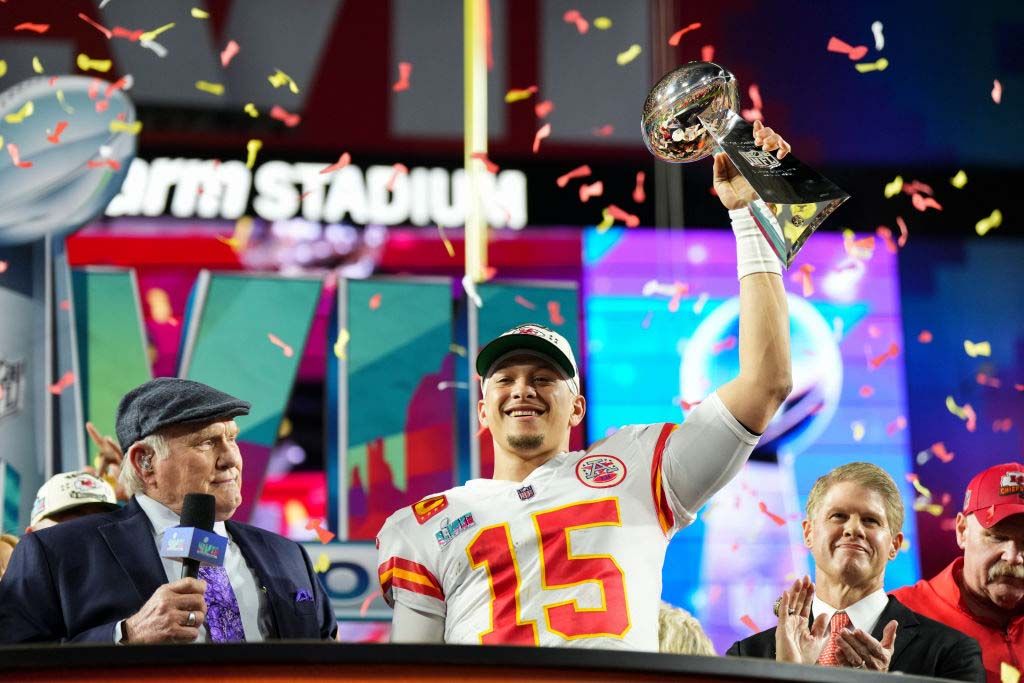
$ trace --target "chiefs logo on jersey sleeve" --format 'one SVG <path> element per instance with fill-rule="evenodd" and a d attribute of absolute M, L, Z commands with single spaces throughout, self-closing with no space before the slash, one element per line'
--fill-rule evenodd
<path fill-rule="evenodd" d="M 577 464 L 575 470 L 577 479 L 586 486 L 593 488 L 608 488 L 616 486 L 623 481 L 627 473 L 627 468 L 623 461 L 613 455 L 595 454 L 583 457 Z"/>
<path fill-rule="evenodd" d="M 426 498 L 412 505 L 412 511 L 418 523 L 422 525 L 430 519 L 448 507 L 448 498 L 444 495 L 440 495 Z"/>

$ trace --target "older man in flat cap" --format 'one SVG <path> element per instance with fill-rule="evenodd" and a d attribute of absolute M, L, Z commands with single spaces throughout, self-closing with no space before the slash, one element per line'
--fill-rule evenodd
<path fill-rule="evenodd" d="M 249 413 L 250 404 L 200 383 L 183 379 L 161 378 L 146 383 L 126 394 L 117 409 L 116 432 L 125 458 L 120 481 L 131 498 L 124 509 L 85 517 L 27 535 L 16 548 L 0 587 L 0 643 L 88 641 L 110 643 L 214 642 L 253 641 L 282 638 L 335 639 L 338 628 L 327 598 L 305 551 L 296 543 L 269 532 L 229 520 L 241 502 L 240 484 L 242 460 L 236 438 L 239 430 L 233 418 Z M 214 532 L 229 539 L 223 567 L 202 567 L 199 578 L 180 578 L 182 562 L 159 557 L 159 547 L 164 531 L 179 524 L 184 498 L 189 493 L 211 494 L 215 500 L 216 520 Z"/>

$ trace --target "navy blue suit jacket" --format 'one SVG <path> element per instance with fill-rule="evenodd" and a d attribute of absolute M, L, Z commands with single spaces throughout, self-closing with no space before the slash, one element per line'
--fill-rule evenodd
<path fill-rule="evenodd" d="M 168 581 L 153 538 L 150 522 L 134 498 L 122 510 L 88 516 L 25 535 L 15 549 L 8 568 L 0 582 L 0 643 L 89 641 L 113 644 L 115 623 L 136 613 L 160 586 Z M 304 549 L 298 544 L 273 533 L 249 525 L 227 521 L 227 529 L 252 571 L 265 597 L 272 624 L 270 637 L 285 639 L 327 639 L 335 636 L 337 625 L 327 597 Z M 314 599 L 295 601 L 302 591 Z"/>

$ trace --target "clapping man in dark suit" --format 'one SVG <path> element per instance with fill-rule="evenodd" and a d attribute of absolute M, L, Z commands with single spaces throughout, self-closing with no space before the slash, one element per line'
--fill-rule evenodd
<path fill-rule="evenodd" d="M 118 406 L 116 432 L 126 457 L 119 479 L 131 498 L 123 509 L 89 516 L 26 535 L 13 554 L 8 570 L 0 584 L 0 643 L 87 641 L 113 643 L 206 642 L 255 641 L 276 638 L 335 639 L 338 628 L 326 595 L 304 550 L 296 543 L 270 532 L 229 520 L 241 502 L 240 484 L 243 461 L 236 440 L 239 429 L 233 418 L 249 413 L 250 404 L 198 382 L 160 377 L 128 392 Z M 161 558 L 158 551 L 164 531 L 178 524 L 184 498 L 187 493 L 212 494 L 217 505 L 214 532 L 230 539 L 223 567 L 202 567 L 198 579 L 181 577 L 181 561 Z"/>
<path fill-rule="evenodd" d="M 902 544 L 903 504 L 894 481 L 885 471 L 870 463 L 852 463 L 839 467 L 817 480 L 807 499 L 807 518 L 803 523 L 804 541 L 815 561 L 815 582 L 805 576 L 785 591 L 778 605 L 778 626 L 733 644 L 727 655 L 769 658 L 787 662 L 899 672 L 968 681 L 984 681 L 979 643 L 959 632 L 913 612 L 883 591 L 885 565 L 897 556 Z"/>

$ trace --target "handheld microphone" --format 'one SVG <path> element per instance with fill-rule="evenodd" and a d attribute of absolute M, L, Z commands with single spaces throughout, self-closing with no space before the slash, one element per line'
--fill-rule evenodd
<path fill-rule="evenodd" d="M 185 495 L 179 526 L 167 529 L 164 533 L 159 555 L 166 558 L 179 558 L 183 560 L 181 578 L 196 578 L 201 564 L 207 564 L 221 566 L 224 562 L 228 539 L 212 532 L 215 516 L 215 499 L 213 495 L 207 494 L 190 493 Z"/>

